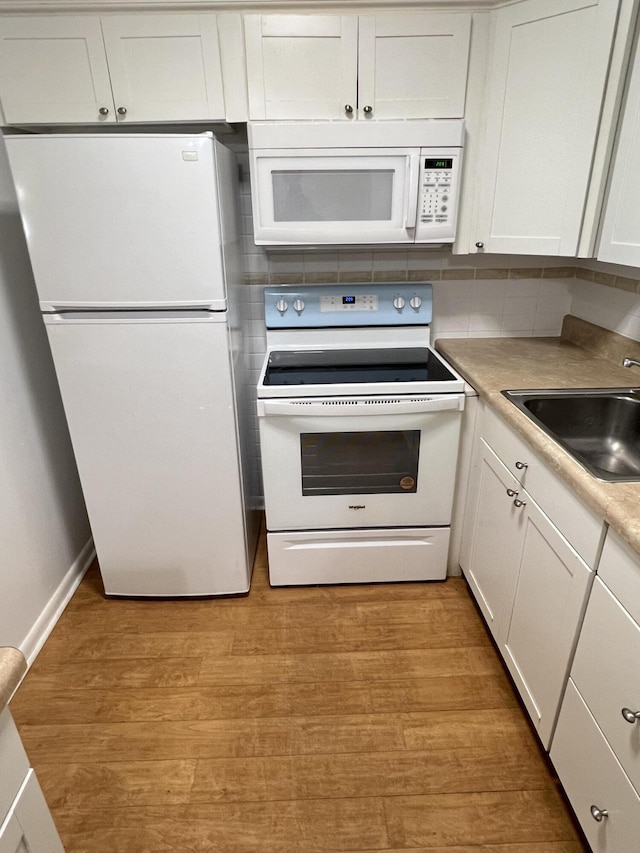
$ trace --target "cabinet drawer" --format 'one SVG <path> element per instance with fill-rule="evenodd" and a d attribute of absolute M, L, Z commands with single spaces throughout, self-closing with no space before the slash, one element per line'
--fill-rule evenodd
<path fill-rule="evenodd" d="M 531 447 L 522 439 L 497 415 L 490 408 L 485 408 L 481 430 L 482 435 L 507 468 L 518 480 L 589 566 L 593 568 L 596 562 L 603 531 L 603 522 L 575 495 L 574 491 L 549 470 L 544 462 L 537 457 Z M 565 452 L 559 448 L 558 453 Z"/>
<path fill-rule="evenodd" d="M 623 707 L 634 712 L 640 711 L 640 626 L 634 621 L 598 577 L 594 582 L 571 673 L 572 678 L 620 762 L 636 788 L 640 792 L 640 721 L 627 722 L 622 713 Z"/>
<path fill-rule="evenodd" d="M 4 819 L 29 770 L 29 763 L 17 730 L 8 708 L 5 708 L 0 714 L 0 825 Z"/>
<path fill-rule="evenodd" d="M 613 530 L 609 529 L 598 568 L 598 574 L 602 580 L 618 599 L 637 623 L 640 623 L 640 558 Z"/>
<path fill-rule="evenodd" d="M 554 765 L 568 797 L 590 845 L 593 853 L 629 853 L 638 849 L 638 828 L 640 824 L 640 800 L 571 679 L 568 684 L 550 754 Z M 607 811 L 608 815 L 598 822 L 590 812 L 593 807 Z"/>

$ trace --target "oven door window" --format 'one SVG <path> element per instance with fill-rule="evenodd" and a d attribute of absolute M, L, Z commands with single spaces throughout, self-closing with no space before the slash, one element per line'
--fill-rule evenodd
<path fill-rule="evenodd" d="M 418 486 L 418 470 L 420 443 L 420 430 L 396 430 L 390 431 L 336 432 L 306 432 L 300 434 L 302 481 L 302 496 L 415 493 Z"/>

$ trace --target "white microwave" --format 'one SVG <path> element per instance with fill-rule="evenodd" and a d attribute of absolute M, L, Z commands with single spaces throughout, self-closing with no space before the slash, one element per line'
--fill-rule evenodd
<path fill-rule="evenodd" d="M 463 120 L 365 121 L 352 123 L 262 122 L 249 124 L 249 147 L 255 244 L 279 246 L 283 245 L 420 244 L 453 242 L 455 237 L 464 131 Z"/>

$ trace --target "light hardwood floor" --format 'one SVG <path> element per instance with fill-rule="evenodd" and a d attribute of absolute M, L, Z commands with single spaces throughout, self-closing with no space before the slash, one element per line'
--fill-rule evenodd
<path fill-rule="evenodd" d="M 96 567 L 90 570 L 12 702 L 11 709 L 68 853 L 209 853 L 370 853 L 374 851 L 426 853 L 581 853 L 584 849 L 546 762 L 462 579 L 440 583 L 270 589 L 262 538 L 249 596 L 215 600 L 107 600 Z"/>

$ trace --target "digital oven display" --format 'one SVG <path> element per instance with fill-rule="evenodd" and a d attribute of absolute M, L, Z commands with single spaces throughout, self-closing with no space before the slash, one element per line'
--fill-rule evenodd
<path fill-rule="evenodd" d="M 425 161 L 425 169 L 453 169 L 453 158 L 426 158 Z"/>
<path fill-rule="evenodd" d="M 368 294 L 348 295 L 339 294 L 327 296 L 324 295 L 320 297 L 320 312 L 378 311 L 378 296 L 374 294 Z"/>

